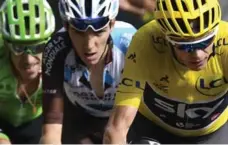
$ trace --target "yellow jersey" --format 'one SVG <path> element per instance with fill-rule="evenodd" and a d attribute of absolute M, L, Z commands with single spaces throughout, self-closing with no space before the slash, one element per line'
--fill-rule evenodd
<path fill-rule="evenodd" d="M 211 56 L 205 68 L 199 71 L 194 71 L 190 70 L 178 62 L 175 58 L 169 45 L 155 20 L 153 20 L 139 29 L 133 38 L 127 53 L 125 66 L 123 71 L 122 80 L 118 88 L 115 100 L 115 105 L 132 106 L 139 108 L 139 112 L 147 118 L 162 127 L 168 131 L 181 136 L 198 136 L 208 134 L 214 132 L 226 123 L 228 118 L 228 108 L 227 110 L 228 99 L 227 95 L 228 87 L 228 23 L 223 21 L 219 25 L 219 29 L 216 35 L 213 46 L 214 52 Z"/>

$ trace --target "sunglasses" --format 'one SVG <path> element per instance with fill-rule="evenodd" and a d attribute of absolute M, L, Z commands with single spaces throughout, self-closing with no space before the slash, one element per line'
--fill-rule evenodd
<path fill-rule="evenodd" d="M 190 42 L 181 42 L 175 41 L 171 39 L 167 36 L 166 38 L 172 45 L 176 46 L 179 50 L 187 52 L 192 52 L 196 50 L 203 50 L 207 48 L 213 43 L 216 33 L 217 35 L 218 27 L 212 32 L 214 33 L 212 33 L 206 37 L 202 39 Z"/>
<path fill-rule="evenodd" d="M 109 17 L 99 17 L 101 18 L 90 19 L 92 18 L 86 19 L 80 19 L 76 18 L 72 19 L 69 21 L 70 23 L 76 30 L 84 32 L 88 30 L 88 28 L 92 28 L 92 30 L 96 32 L 101 30 L 105 28 L 109 23 L 110 21 Z"/>
<path fill-rule="evenodd" d="M 28 54 L 32 55 L 36 55 L 42 53 L 45 45 L 47 43 L 43 43 L 35 45 L 28 45 L 14 44 L 10 42 L 6 42 L 7 47 L 16 55 L 19 56 L 17 55 L 21 55 L 25 53 Z"/>

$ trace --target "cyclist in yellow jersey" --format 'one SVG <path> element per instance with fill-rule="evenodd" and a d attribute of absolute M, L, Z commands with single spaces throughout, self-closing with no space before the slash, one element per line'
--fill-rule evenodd
<path fill-rule="evenodd" d="M 155 15 L 155 19 L 138 30 L 132 41 L 127 55 L 121 83 L 118 89 L 115 102 L 116 106 L 109 120 L 104 136 L 104 143 L 126 143 L 127 133 L 130 141 L 135 138 L 136 143 L 141 143 L 140 138 L 145 137 L 154 139 L 161 143 L 168 144 L 193 144 L 198 143 L 221 144 L 228 143 L 228 126 L 227 122 L 228 116 L 228 99 L 227 95 L 228 85 L 228 23 L 221 20 L 221 11 L 220 6 L 217 0 L 157 0 Z"/>

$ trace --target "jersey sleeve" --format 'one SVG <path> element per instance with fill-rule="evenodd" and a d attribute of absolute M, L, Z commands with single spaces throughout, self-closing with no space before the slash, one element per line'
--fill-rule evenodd
<path fill-rule="evenodd" d="M 141 43 L 143 39 L 141 37 L 143 32 L 139 31 L 134 35 L 132 40 L 131 42 L 125 58 L 125 64 L 121 78 L 121 81 L 116 92 L 115 105 L 120 106 L 129 106 L 138 107 L 140 103 L 142 97 L 145 84 L 144 67 L 144 61 L 143 56 L 144 52 L 143 48 L 143 44 Z"/>
<path fill-rule="evenodd" d="M 65 49 L 66 46 L 64 42 L 64 38 L 61 36 L 56 36 L 56 37 L 49 41 L 47 45 L 45 46 L 43 56 L 42 72 L 43 98 L 43 105 L 44 123 L 62 123 L 63 109 L 62 105 L 63 103 L 63 92 L 62 87 L 63 89 L 64 69 L 64 54 L 66 47 Z"/>
<path fill-rule="evenodd" d="M 133 36 L 137 30 L 136 29 L 134 26 L 128 23 L 120 21 L 116 21 L 114 29 L 111 34 L 114 44 L 117 46 L 124 55 L 126 55 L 126 53 L 128 49 L 128 48 Z"/>

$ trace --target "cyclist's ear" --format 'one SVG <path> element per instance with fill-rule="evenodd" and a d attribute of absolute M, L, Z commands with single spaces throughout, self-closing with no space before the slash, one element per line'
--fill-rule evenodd
<path fill-rule="evenodd" d="M 111 31 L 112 31 L 113 27 L 114 29 L 115 21 L 117 20 L 113 19 L 109 21 L 111 22 L 109 23 Z"/>

